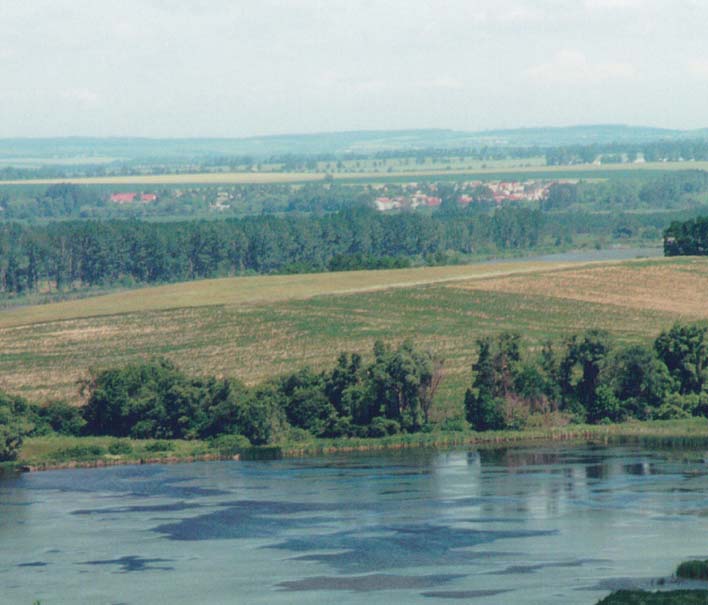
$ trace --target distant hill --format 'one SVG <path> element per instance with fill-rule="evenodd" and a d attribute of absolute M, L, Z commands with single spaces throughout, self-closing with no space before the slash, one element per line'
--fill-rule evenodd
<path fill-rule="evenodd" d="M 471 132 L 441 129 L 333 132 L 329 133 L 276 135 L 242 138 L 159 139 L 122 137 L 110 138 L 30 138 L 0 139 L 0 159 L 16 158 L 20 164 L 31 160 L 50 163 L 80 158 L 84 161 L 136 160 L 171 161 L 214 156 L 251 156 L 255 158 L 289 154 L 298 155 L 363 153 L 403 149 L 452 148 L 492 146 L 497 147 L 546 147 L 588 144 L 629 143 L 644 143 L 652 141 L 708 138 L 708 129 L 692 130 L 678 130 L 620 125 L 582 125 L 566 127 L 528 128 Z"/>
<path fill-rule="evenodd" d="M 534 145 L 545 147 L 584 144 L 637 143 L 661 140 L 670 140 L 700 138 L 708 138 L 708 129 L 694 130 L 674 130 L 650 127 L 619 125 L 579 125 L 565 127 L 526 128 L 507 130 L 501 130 L 473 133 L 469 136 L 482 138 L 495 141 L 501 145 L 519 146 Z"/>

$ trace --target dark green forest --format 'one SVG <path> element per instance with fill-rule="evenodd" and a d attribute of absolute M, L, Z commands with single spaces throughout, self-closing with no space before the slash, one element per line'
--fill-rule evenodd
<path fill-rule="evenodd" d="M 542 217 L 539 211 L 526 208 L 502 208 L 490 215 L 430 216 L 414 213 L 386 215 L 367 209 L 349 210 L 322 216 L 294 217 L 262 216 L 231 220 L 154 223 L 134 221 L 73 221 L 30 226 L 12 222 L 0 225 L 0 285 L 5 293 L 33 292 L 39 289 L 59 290 L 109 284 L 146 284 L 252 273 L 299 272 L 402 266 L 399 258 L 419 258 L 434 263 L 445 262 L 447 253 L 471 254 L 485 249 L 514 250 L 532 249 L 538 244 L 542 231 Z"/>

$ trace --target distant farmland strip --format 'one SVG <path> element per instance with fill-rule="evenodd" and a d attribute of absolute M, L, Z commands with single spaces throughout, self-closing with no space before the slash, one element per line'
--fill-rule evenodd
<path fill-rule="evenodd" d="M 531 166 L 502 170 L 498 168 L 453 170 L 419 170 L 384 172 L 365 172 L 359 173 L 333 172 L 332 178 L 346 182 L 395 181 L 417 178 L 438 178 L 442 179 L 459 178 L 511 178 L 515 176 L 534 178 L 605 178 L 637 172 L 659 172 L 683 170 L 708 170 L 708 162 L 702 162 L 690 162 L 626 164 L 556 166 L 543 167 Z M 89 185 L 169 185 L 248 184 L 299 183 L 323 181 L 328 176 L 324 173 L 304 172 L 225 172 L 223 173 L 203 173 L 91 177 L 47 179 L 10 180 L 0 181 L 0 185 L 46 185 L 64 182 Z"/>

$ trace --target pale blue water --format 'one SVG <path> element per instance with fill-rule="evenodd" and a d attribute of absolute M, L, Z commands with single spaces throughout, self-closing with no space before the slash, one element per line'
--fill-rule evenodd
<path fill-rule="evenodd" d="M 521 449 L 438 452 L 421 451 L 263 462 L 233 462 L 45 472 L 0 479 L 0 603 L 127 603 L 362 604 L 366 603 L 593 604 L 614 586 L 636 583 L 649 587 L 654 578 L 670 575 L 678 562 L 692 556 L 708 557 L 708 468 L 697 451 L 693 462 L 637 448 L 543 447 Z"/>
<path fill-rule="evenodd" d="M 649 259 L 663 257 L 663 247 L 653 246 L 655 247 L 615 247 L 599 249 L 575 249 L 564 252 L 516 257 L 510 257 L 480 261 L 484 264 L 497 263 L 511 263 L 520 261 L 565 262 L 615 261 L 639 259 Z"/>

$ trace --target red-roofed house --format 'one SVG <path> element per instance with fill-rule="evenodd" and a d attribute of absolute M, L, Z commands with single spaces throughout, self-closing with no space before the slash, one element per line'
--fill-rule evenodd
<path fill-rule="evenodd" d="M 124 193 L 115 193 L 110 196 L 110 201 L 116 203 L 120 204 L 131 203 L 135 201 L 136 193 L 130 192 Z"/>
<path fill-rule="evenodd" d="M 143 203 L 149 203 L 157 200 L 157 194 L 145 193 L 140 194 L 138 198 L 138 194 L 134 192 L 122 192 L 113 194 L 109 198 L 111 202 L 119 204 L 127 204 L 134 203 L 138 199 Z"/>

